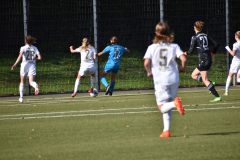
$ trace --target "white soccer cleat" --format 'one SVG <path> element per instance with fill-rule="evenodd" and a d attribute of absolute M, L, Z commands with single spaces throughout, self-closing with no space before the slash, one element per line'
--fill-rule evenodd
<path fill-rule="evenodd" d="M 23 98 L 21 96 L 19 99 L 20 104 L 21 103 L 23 103 Z"/>
<path fill-rule="evenodd" d="M 222 95 L 227 96 L 228 96 L 228 92 L 226 92 Z"/>

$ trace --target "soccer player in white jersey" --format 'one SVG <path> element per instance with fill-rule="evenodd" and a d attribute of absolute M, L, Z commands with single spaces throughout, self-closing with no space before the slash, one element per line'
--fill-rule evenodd
<path fill-rule="evenodd" d="M 186 57 L 183 52 L 177 44 L 171 43 L 172 40 L 168 24 L 163 22 L 159 22 L 155 28 L 155 37 L 152 43 L 148 48 L 145 54 L 144 59 L 144 66 L 147 72 L 147 76 L 149 77 L 153 76 L 156 100 L 158 107 L 160 111 L 163 115 L 163 127 L 164 125 L 163 131 L 160 135 L 161 138 L 170 138 L 170 127 L 171 115 L 172 109 L 176 108 L 181 115 L 185 114 L 184 106 L 183 108 L 181 100 L 178 96 L 177 98 L 177 93 L 179 85 L 179 72 L 177 64 L 175 58 L 179 58 L 181 62 L 180 71 L 184 71 L 186 62 Z"/>
<path fill-rule="evenodd" d="M 240 66 L 240 31 L 237 31 L 235 34 L 235 38 L 236 42 L 233 45 L 233 49 L 231 50 L 229 46 L 224 47 L 227 49 L 227 50 L 233 57 L 229 72 L 226 82 L 225 91 L 224 95 L 227 96 L 228 94 L 229 88 L 233 75 L 236 75 L 238 72 L 237 78 L 237 82 L 240 82 L 240 76 L 238 70 L 239 72 Z"/>
<path fill-rule="evenodd" d="M 78 88 L 80 84 L 81 79 L 83 76 L 87 76 L 90 75 L 91 87 L 92 88 L 88 91 L 91 93 L 93 92 L 93 89 L 96 85 L 96 65 L 95 67 L 96 52 L 93 46 L 91 46 L 88 39 L 83 37 L 82 44 L 79 48 L 73 49 L 73 46 L 70 46 L 70 52 L 73 53 L 80 53 L 81 57 L 80 71 L 79 69 L 79 71 L 75 82 L 74 91 L 71 96 L 74 97 L 77 95 Z"/>
<path fill-rule="evenodd" d="M 20 49 L 19 55 L 16 61 L 12 67 L 10 68 L 13 70 L 14 70 L 16 66 L 20 61 L 22 58 L 22 61 L 20 71 L 20 80 L 19 91 L 20 95 L 19 102 L 23 103 L 24 85 L 24 80 L 25 76 L 28 76 L 29 78 L 29 83 L 35 90 L 35 95 L 37 95 L 39 94 L 39 90 L 38 85 L 34 80 L 36 75 L 36 60 L 41 60 L 41 55 L 38 49 L 33 45 L 31 44 L 35 43 L 36 39 L 36 38 L 33 37 L 29 35 L 25 37 L 25 46 L 22 46 Z"/>

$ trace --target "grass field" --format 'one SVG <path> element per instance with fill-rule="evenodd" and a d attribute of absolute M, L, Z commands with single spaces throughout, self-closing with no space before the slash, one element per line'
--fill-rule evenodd
<path fill-rule="evenodd" d="M 208 93 L 205 88 L 189 89 L 180 90 L 179 94 L 182 98 L 184 104 L 186 108 L 186 114 L 183 118 L 175 111 L 173 112 L 171 132 L 173 136 L 169 139 L 160 139 L 159 135 L 162 129 L 162 116 L 158 111 L 155 104 L 155 98 L 152 91 L 143 91 L 119 92 L 111 97 L 100 95 L 94 99 L 85 94 L 81 94 L 74 98 L 69 95 L 53 95 L 32 97 L 28 96 L 23 104 L 18 103 L 18 97 L 10 97 L 0 98 L 0 160 L 28 160 L 32 159 L 55 160 L 127 160 L 158 160 L 156 159 L 166 160 L 240 160 L 240 151 L 240 89 L 236 87 L 231 90 L 229 97 L 223 97 L 223 101 L 218 103 L 208 103 L 213 98 Z M 223 90 L 218 89 L 222 95 Z"/>

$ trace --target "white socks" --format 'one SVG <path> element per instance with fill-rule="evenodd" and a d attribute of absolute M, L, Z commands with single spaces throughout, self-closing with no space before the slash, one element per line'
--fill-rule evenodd
<path fill-rule="evenodd" d="M 96 76 L 90 76 L 90 80 L 91 86 L 92 88 L 96 88 Z"/>
<path fill-rule="evenodd" d="M 20 82 L 19 89 L 20 98 L 23 98 L 24 90 L 24 85 L 25 84 L 21 83 Z"/>
<path fill-rule="evenodd" d="M 163 127 L 164 125 L 163 131 L 169 131 L 170 130 L 170 126 L 171 118 L 172 111 L 170 110 L 169 112 L 165 113 L 163 113 Z"/>
<path fill-rule="evenodd" d="M 174 108 L 175 108 L 175 104 L 173 100 L 172 102 L 170 102 L 164 103 L 160 109 L 163 114 L 168 112 Z"/>
<path fill-rule="evenodd" d="M 29 84 L 36 90 L 38 90 L 38 84 L 34 81 L 33 81 Z"/>
<path fill-rule="evenodd" d="M 77 93 L 78 89 L 78 87 L 80 84 L 80 80 L 77 78 L 75 82 L 74 91 L 74 93 Z"/>
<path fill-rule="evenodd" d="M 225 92 L 225 93 L 229 93 L 228 92 L 230 86 L 231 80 L 232 78 L 229 76 L 228 76 L 226 81 Z"/>

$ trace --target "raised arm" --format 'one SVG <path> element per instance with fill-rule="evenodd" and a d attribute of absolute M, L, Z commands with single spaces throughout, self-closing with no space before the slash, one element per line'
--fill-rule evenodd
<path fill-rule="evenodd" d="M 233 56 L 237 55 L 236 54 L 236 50 L 231 50 L 229 46 L 226 46 L 225 49 Z"/>
<path fill-rule="evenodd" d="M 80 52 L 76 49 L 73 49 L 73 46 L 70 46 L 69 48 L 71 53 L 75 53 Z"/>
<path fill-rule="evenodd" d="M 20 61 L 22 57 L 23 53 L 24 52 L 20 52 L 18 57 L 14 64 L 12 65 L 11 70 L 14 70 L 16 66 Z"/>

